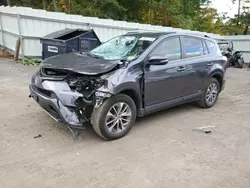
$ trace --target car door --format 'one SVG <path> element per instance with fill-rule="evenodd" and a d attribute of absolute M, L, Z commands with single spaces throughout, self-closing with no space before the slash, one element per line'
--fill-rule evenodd
<path fill-rule="evenodd" d="M 180 37 L 171 37 L 173 38 L 168 38 L 163 41 L 153 49 L 146 60 L 144 74 L 145 72 L 145 82 L 144 80 L 145 86 L 145 91 L 144 95 L 146 107 L 162 103 L 168 101 L 181 98 L 183 95 L 182 90 L 182 86 L 185 81 L 186 77 L 186 71 L 185 64 L 182 60 L 182 54 Z M 166 56 L 168 59 L 168 63 L 164 65 L 153 65 L 155 64 L 148 65 L 148 62 L 151 57 L 162 57 L 163 60 Z"/>
<path fill-rule="evenodd" d="M 183 36 L 181 38 L 183 46 L 183 61 L 186 65 L 186 67 L 189 72 L 189 73 L 185 80 L 186 80 L 185 84 L 183 86 L 183 92 L 184 92 L 188 95 L 190 95 L 200 93 L 203 88 L 204 84 L 204 81 L 207 76 L 207 72 L 206 67 L 209 66 L 208 57 L 208 52 L 206 47 L 201 38 L 198 38 L 190 36 Z"/>

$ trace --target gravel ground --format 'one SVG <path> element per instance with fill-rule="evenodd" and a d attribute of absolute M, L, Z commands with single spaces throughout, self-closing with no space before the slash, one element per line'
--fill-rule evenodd
<path fill-rule="evenodd" d="M 204 110 L 192 105 L 186 105 L 164 111 L 139 119 L 129 134 L 122 139 L 110 142 L 100 139 L 91 128 L 81 132 L 79 140 L 73 141 L 69 129 L 53 121 L 32 99 L 28 98 L 29 93 L 28 88 L 29 81 L 36 68 L 18 65 L 11 61 L 0 60 L 0 82 L 1 86 L 0 93 L 0 129 L 0 187 L 26 188 L 30 187 L 41 188 L 59 187 L 64 188 L 82 187 L 93 188 L 161 188 L 165 187 L 172 188 L 215 188 L 220 187 L 225 188 L 250 188 L 250 72 L 246 69 L 228 69 L 226 88 L 221 94 L 217 104 L 213 109 Z M 209 135 L 191 130 L 203 126 L 216 126 Z M 34 139 L 39 133 L 42 137 Z"/>

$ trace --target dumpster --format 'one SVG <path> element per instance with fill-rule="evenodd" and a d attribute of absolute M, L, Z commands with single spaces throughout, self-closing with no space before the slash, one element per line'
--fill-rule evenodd
<path fill-rule="evenodd" d="M 65 28 L 67 29 L 60 30 L 47 35 L 40 39 L 40 41 L 42 45 L 42 58 L 43 60 L 50 57 L 61 54 L 69 53 L 74 52 L 87 52 L 93 49 L 101 44 L 101 43 L 94 30 L 89 30 L 73 29 Z"/>

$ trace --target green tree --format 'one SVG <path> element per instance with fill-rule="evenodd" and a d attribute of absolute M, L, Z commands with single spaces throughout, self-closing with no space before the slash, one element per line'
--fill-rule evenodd
<path fill-rule="evenodd" d="M 74 14 L 80 14 L 86 16 L 93 16 L 101 18 L 109 18 L 114 19 L 123 20 L 126 14 L 126 7 L 125 9 L 122 5 L 121 6 L 117 0 L 94 0 L 90 1 L 86 0 L 72 0 L 71 3 L 70 8 L 71 6 L 71 12 Z"/>
<path fill-rule="evenodd" d="M 221 34 L 222 32 L 220 28 L 223 24 L 222 21 L 219 16 L 216 9 L 208 7 L 205 7 L 200 9 L 199 19 L 199 23 L 197 29 L 198 30 L 208 32 L 218 33 Z"/>
<path fill-rule="evenodd" d="M 34 8 L 44 9 L 52 11 L 59 11 L 72 14 L 77 14 L 85 16 L 93 16 L 95 17 L 129 21 L 175 27 L 186 29 L 197 30 L 216 33 L 222 33 L 229 31 L 230 25 L 235 21 L 230 19 L 231 23 L 223 24 L 222 20 L 217 13 L 216 9 L 209 8 L 210 0 L 11 0 L 12 5 L 19 6 L 30 6 Z M 6 5 L 6 0 L 4 0 Z"/>

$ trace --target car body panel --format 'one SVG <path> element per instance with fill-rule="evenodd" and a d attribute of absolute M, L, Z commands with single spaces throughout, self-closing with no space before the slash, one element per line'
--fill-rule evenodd
<path fill-rule="evenodd" d="M 116 67 L 119 62 L 120 61 L 112 61 L 90 57 L 86 55 L 78 53 L 73 53 L 75 54 L 65 54 L 54 56 L 44 60 L 41 64 L 41 67 L 48 68 L 58 69 L 71 71 L 82 74 L 89 75 L 96 75 L 105 73 L 110 71 L 115 67 Z"/>
<path fill-rule="evenodd" d="M 191 79 L 192 81 L 192 71 L 186 66 L 184 62 L 177 60 L 179 61 L 171 62 L 167 63 L 169 64 L 158 66 L 160 65 L 152 65 L 148 67 L 145 68 L 145 106 L 148 106 L 163 102 L 184 96 L 183 91 L 185 94 L 186 84 L 185 79 Z M 187 71 L 179 71 L 177 70 L 181 67 L 185 67 Z M 179 87 L 180 85 L 184 85 L 184 87 Z"/>

